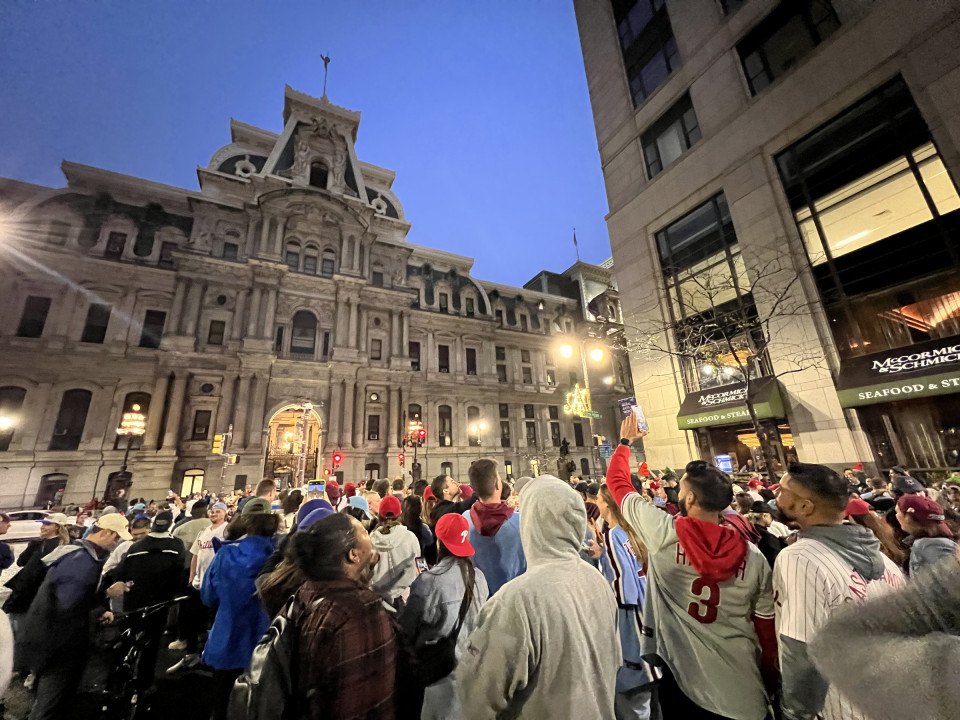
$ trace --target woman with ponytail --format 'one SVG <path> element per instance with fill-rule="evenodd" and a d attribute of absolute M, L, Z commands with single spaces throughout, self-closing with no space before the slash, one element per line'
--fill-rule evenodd
<path fill-rule="evenodd" d="M 615 594 L 618 607 L 618 627 L 624 663 L 617 672 L 615 706 L 617 717 L 649 717 L 650 711 L 652 674 L 641 656 L 640 621 L 646 589 L 646 576 L 647 550 L 639 536 L 624 518 L 607 485 L 601 485 L 597 500 L 603 522 L 604 553 L 601 557 L 601 567 Z"/>
<path fill-rule="evenodd" d="M 459 659 L 474 627 L 481 606 L 487 599 L 489 594 L 485 576 L 473 564 L 474 549 L 469 541 L 469 525 L 462 515 L 450 512 L 439 519 L 436 526 L 438 561 L 435 566 L 419 575 L 411 586 L 409 600 L 399 614 L 401 633 L 414 654 L 421 648 L 451 635 L 457 627 L 462 606 L 465 610 L 456 640 L 456 654 Z M 419 717 L 423 720 L 457 720 L 462 716 L 456 690 L 456 669 L 450 675 L 425 688 L 422 709 Z"/>

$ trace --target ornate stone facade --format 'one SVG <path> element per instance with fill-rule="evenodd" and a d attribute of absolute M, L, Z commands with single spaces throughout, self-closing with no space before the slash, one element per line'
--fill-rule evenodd
<path fill-rule="evenodd" d="M 519 289 L 472 278 L 472 259 L 407 243 L 409 224 L 391 187 L 395 173 L 357 160 L 354 148 L 360 115 L 286 88 L 283 131 L 278 135 L 233 121 L 231 142 L 199 170 L 199 193 L 65 162 L 66 188 L 56 190 L 0 179 L 0 211 L 4 220 L 0 274 L 7 310 L 0 322 L 0 412 L 13 426 L 0 434 L 0 507 L 41 504 L 65 483 L 64 502 L 81 501 L 103 493 L 109 474 L 121 466 L 125 444 L 115 439 L 121 414 L 137 401 L 147 416 L 146 436 L 131 450 L 132 494 L 156 497 L 202 474 L 204 487 L 219 489 L 252 484 L 278 468 L 270 419 L 304 400 L 314 403 L 322 429 L 310 466 L 317 473 L 335 448 L 343 449 L 345 480 L 398 473 L 401 436 L 409 413 L 419 407 L 428 435 L 419 457 L 425 478 L 439 473 L 443 462 L 462 478 L 473 458 L 488 454 L 510 463 L 513 476 L 529 473 L 529 460 L 539 459 L 544 470 L 555 468 L 557 434 L 571 441 L 571 460 L 600 471 L 586 419 L 578 432 L 561 410 L 570 382 L 582 382 L 579 359 L 562 361 L 555 349 L 562 340 L 584 336 L 593 319 L 586 304 L 601 291 L 615 298 L 610 269 L 576 264 L 563 287 L 536 280 Z M 616 423 L 615 398 L 630 393 L 624 360 L 608 356 L 591 378 L 604 419 L 592 431 L 612 435 Z M 211 450 L 212 436 L 232 427 L 237 464 L 227 466 Z M 470 431 L 479 419 L 487 429 Z"/>

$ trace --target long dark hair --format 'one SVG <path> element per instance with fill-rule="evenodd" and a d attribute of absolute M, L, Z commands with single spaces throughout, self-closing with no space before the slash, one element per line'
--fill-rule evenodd
<path fill-rule="evenodd" d="M 351 516 L 345 513 L 336 513 L 316 522 L 306 531 L 298 532 L 290 537 L 285 554 L 308 578 L 319 581 L 339 579 L 343 576 L 343 563 L 348 557 L 350 551 L 357 546 L 358 540 L 356 526 L 351 520 Z"/>
<path fill-rule="evenodd" d="M 472 605 L 475 594 L 476 571 L 472 559 L 468 557 L 459 557 L 452 554 L 439 538 L 437 539 L 438 553 L 437 558 L 438 562 L 449 556 L 454 558 L 454 564 L 458 566 L 464 583 L 465 590 L 466 606 L 468 609 Z M 457 605 L 457 612 L 459 612 L 459 605 Z"/>
<path fill-rule="evenodd" d="M 421 517 L 423 506 L 421 498 L 411 495 L 403 499 L 402 504 L 401 523 L 419 538 L 420 536 L 420 528 L 425 525 Z"/>

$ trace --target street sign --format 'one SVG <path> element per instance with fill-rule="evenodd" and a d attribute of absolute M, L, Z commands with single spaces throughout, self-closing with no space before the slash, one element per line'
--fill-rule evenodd
<path fill-rule="evenodd" d="M 600 412 L 593 410 L 586 410 L 578 413 L 579 417 L 593 419 L 600 419 L 602 416 Z"/>
<path fill-rule="evenodd" d="M 607 443 L 605 443 L 598 446 L 599 455 L 603 458 L 608 460 L 612 457 L 613 453 L 613 449 L 611 445 Z"/>

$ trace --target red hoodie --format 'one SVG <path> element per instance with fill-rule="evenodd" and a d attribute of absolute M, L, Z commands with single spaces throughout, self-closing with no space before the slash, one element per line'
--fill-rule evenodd
<path fill-rule="evenodd" d="M 474 528 L 478 530 L 482 536 L 494 536 L 503 524 L 512 516 L 515 509 L 502 502 L 488 504 L 477 501 L 471 506 L 470 515 Z"/>

